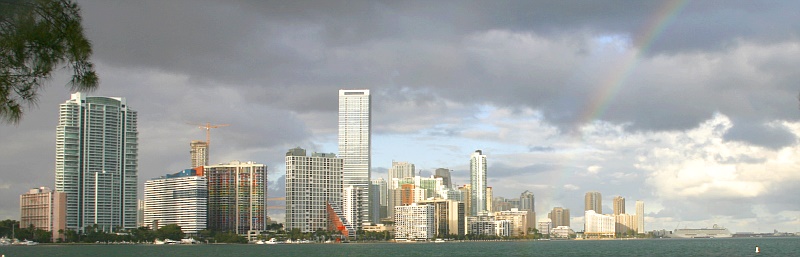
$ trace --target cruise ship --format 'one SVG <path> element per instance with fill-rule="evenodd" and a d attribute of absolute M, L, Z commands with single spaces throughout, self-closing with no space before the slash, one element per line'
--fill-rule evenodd
<path fill-rule="evenodd" d="M 718 225 L 714 224 L 712 228 L 689 229 L 689 228 L 680 229 L 676 229 L 669 237 L 674 238 L 728 238 L 733 236 L 728 229 Z"/>

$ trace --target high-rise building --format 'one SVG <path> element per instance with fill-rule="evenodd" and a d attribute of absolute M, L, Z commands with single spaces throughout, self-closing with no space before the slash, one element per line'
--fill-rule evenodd
<path fill-rule="evenodd" d="M 471 185 L 469 184 L 465 184 L 465 185 L 458 187 L 458 191 L 460 191 L 461 192 L 462 200 L 465 204 L 465 215 L 467 216 L 474 216 L 472 215 L 471 215 L 472 203 L 472 194 Z"/>
<path fill-rule="evenodd" d="M 646 233 L 645 232 L 645 228 L 644 219 L 645 215 L 644 210 L 644 202 L 642 201 L 636 201 L 635 205 L 636 211 L 636 218 L 637 222 L 636 223 L 636 227 L 637 233 L 642 234 Z"/>
<path fill-rule="evenodd" d="M 20 195 L 20 220 L 19 224 L 20 228 L 27 228 L 31 225 L 38 229 L 49 231 L 52 233 L 52 242 L 64 237 L 58 231 L 66 228 L 65 219 L 66 221 L 66 194 L 61 192 L 54 191 L 46 187 L 32 188 L 28 193 Z"/>
<path fill-rule="evenodd" d="M 477 150 L 471 155 L 470 162 L 470 170 L 471 206 L 470 215 L 474 216 L 480 213 L 489 211 L 487 204 L 488 200 L 487 195 L 487 177 L 487 168 L 486 155 L 483 154 L 481 150 Z"/>
<path fill-rule="evenodd" d="M 389 182 L 388 189 L 395 189 L 399 187 L 399 185 L 393 185 L 392 181 L 395 179 L 400 179 L 412 177 L 415 177 L 415 166 L 413 163 L 405 162 L 398 162 L 392 161 L 392 167 L 388 171 L 388 177 L 387 184 Z"/>
<path fill-rule="evenodd" d="M 495 212 L 495 220 L 509 220 L 511 227 L 510 236 L 522 236 L 527 235 L 533 231 L 536 227 L 536 221 L 534 212 L 529 210 L 520 210 L 516 208 L 512 208 L 511 210 Z"/>
<path fill-rule="evenodd" d="M 300 147 L 288 150 L 285 157 L 286 167 L 285 185 L 286 189 L 286 210 L 285 223 L 287 231 L 297 228 L 303 233 L 314 232 L 318 229 L 327 230 L 329 221 L 327 209 L 327 204 L 332 203 L 340 206 L 342 199 L 342 159 L 338 158 L 332 153 L 314 153 L 310 156 L 306 156 L 306 151 Z"/>
<path fill-rule="evenodd" d="M 585 194 L 585 211 L 592 210 L 596 212 L 594 213 L 601 214 L 602 214 L 602 197 L 600 192 L 594 191 L 590 191 Z"/>
<path fill-rule="evenodd" d="M 207 221 L 208 191 L 208 183 L 207 178 L 203 176 L 203 166 L 193 169 L 189 169 L 176 173 L 163 176 L 146 181 L 144 187 L 144 206 L 146 206 L 144 213 L 144 222 L 154 230 L 170 224 L 175 224 L 181 227 L 182 231 L 187 234 L 196 235 L 202 230 L 206 229 Z"/>
<path fill-rule="evenodd" d="M 486 212 L 490 213 L 493 212 L 493 188 L 487 186 L 486 189 Z"/>
<path fill-rule="evenodd" d="M 143 199 L 138 199 L 137 202 L 137 227 L 140 227 L 147 226 L 144 222 L 144 212 L 146 207 L 145 203 Z"/>
<path fill-rule="evenodd" d="M 371 190 L 370 194 L 372 222 L 379 225 L 381 219 L 387 218 L 388 213 L 387 209 L 388 203 L 388 186 L 386 182 L 383 178 L 380 178 L 371 180 L 370 190 Z"/>
<path fill-rule="evenodd" d="M 128 107 L 125 98 L 113 97 L 91 97 L 81 93 L 71 94 L 71 99 L 60 105 L 59 121 L 56 131 L 56 148 L 55 191 L 66 193 L 66 228 L 78 231 L 96 224 L 100 230 L 111 232 L 118 228 L 136 228 L 137 209 L 138 149 L 137 113 Z"/>
<path fill-rule="evenodd" d="M 567 209 L 560 207 L 554 207 L 550 213 L 549 212 L 548 217 L 552 222 L 552 226 L 554 227 L 565 226 L 569 227 L 570 225 L 570 213 L 569 209 Z"/>
<path fill-rule="evenodd" d="M 193 140 L 190 144 L 190 148 L 191 166 L 189 167 L 193 167 L 205 166 L 209 165 L 209 154 L 208 143 L 205 141 L 197 140 Z"/>
<path fill-rule="evenodd" d="M 371 99 L 369 90 L 339 90 L 338 141 L 339 157 L 343 159 L 343 187 L 353 186 L 359 199 L 354 199 L 352 210 L 344 210 L 345 213 L 355 213 L 354 223 L 357 229 L 361 228 L 362 223 L 369 223 L 371 219 L 369 204 L 369 188 L 371 177 L 370 171 L 371 165 Z"/>
<path fill-rule="evenodd" d="M 535 197 L 533 193 L 527 190 L 520 195 L 519 202 L 519 209 L 522 210 L 527 210 L 536 212 L 535 211 Z"/>
<path fill-rule="evenodd" d="M 438 168 L 435 170 L 435 174 L 434 176 L 438 178 L 442 178 L 444 186 L 448 188 L 452 188 L 453 186 L 451 178 L 451 171 L 450 169 L 442 168 Z"/>
<path fill-rule="evenodd" d="M 625 212 L 625 198 L 620 196 L 617 196 L 613 198 L 613 209 L 614 215 L 618 215 L 626 213 Z"/>
<path fill-rule="evenodd" d="M 265 230 L 267 219 L 267 165 L 251 162 L 245 162 L 233 161 L 226 164 L 204 166 L 204 173 L 208 181 L 208 228 L 218 231 L 230 231 L 241 235 L 245 234 L 250 230 Z"/>

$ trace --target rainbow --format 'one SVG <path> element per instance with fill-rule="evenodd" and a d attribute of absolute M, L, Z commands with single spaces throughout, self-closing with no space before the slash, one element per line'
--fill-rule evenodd
<path fill-rule="evenodd" d="M 607 77 L 601 85 L 590 97 L 592 97 L 583 109 L 576 125 L 581 126 L 596 119 L 601 118 L 607 109 L 609 104 L 614 98 L 637 65 L 642 54 L 646 53 L 668 24 L 670 24 L 687 3 L 687 0 L 671 0 L 663 3 L 652 18 L 651 17 L 640 32 L 634 35 L 632 48 L 632 52 L 626 56 L 621 62 L 621 67 L 614 68 L 612 73 Z"/>

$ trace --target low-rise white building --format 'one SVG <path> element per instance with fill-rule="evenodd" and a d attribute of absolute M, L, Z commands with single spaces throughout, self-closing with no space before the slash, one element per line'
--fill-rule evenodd
<path fill-rule="evenodd" d="M 179 225 L 184 233 L 189 234 L 197 234 L 202 230 L 206 229 L 207 225 L 207 221 L 208 183 L 202 172 L 195 169 L 188 169 L 181 172 L 164 176 L 146 181 L 144 191 L 144 223 L 149 226 L 154 230 L 169 224 L 174 224 Z"/>
<path fill-rule="evenodd" d="M 559 227 L 552 228 L 549 233 L 550 233 L 551 238 L 569 238 L 575 233 L 570 227 L 566 226 L 557 226 Z"/>
<path fill-rule="evenodd" d="M 616 224 L 615 219 L 613 215 L 607 215 L 599 214 L 592 210 L 587 210 L 585 213 L 585 229 L 584 234 L 585 238 L 614 237 Z"/>

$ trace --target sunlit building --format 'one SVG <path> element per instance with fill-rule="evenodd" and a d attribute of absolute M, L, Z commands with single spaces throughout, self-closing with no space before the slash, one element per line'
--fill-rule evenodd
<path fill-rule="evenodd" d="M 481 150 L 477 150 L 470 156 L 470 187 L 471 191 L 470 202 L 471 200 L 470 209 L 470 215 L 474 216 L 480 213 L 484 213 L 489 211 L 487 193 L 487 162 L 486 160 L 487 156 L 483 154 Z"/>
<path fill-rule="evenodd" d="M 415 203 L 407 206 L 395 206 L 395 239 L 400 240 L 408 240 L 412 241 L 421 240 L 426 240 L 434 238 L 436 232 L 435 219 L 435 205 L 418 205 Z"/>
<path fill-rule="evenodd" d="M 602 196 L 600 192 L 594 191 L 590 191 L 585 194 L 585 211 L 592 210 L 596 213 L 601 214 L 603 213 L 602 208 Z"/>
<path fill-rule="evenodd" d="M 194 140 L 190 142 L 190 150 L 191 166 L 192 168 L 201 166 L 205 166 L 209 164 L 209 149 L 207 141 Z"/>
<path fill-rule="evenodd" d="M 137 211 L 138 147 L 137 113 L 128 107 L 125 98 L 115 97 L 92 97 L 79 92 L 71 95 L 71 99 L 60 105 L 59 122 L 56 128 L 55 181 L 55 191 L 66 193 L 66 228 L 77 231 L 95 225 L 103 231 L 112 232 L 119 228 L 123 229 L 136 228 Z"/>
<path fill-rule="evenodd" d="M 345 206 L 342 208 L 356 208 L 352 210 L 343 210 L 347 213 L 356 214 L 353 221 L 359 230 L 363 222 L 367 224 L 371 222 L 369 194 L 371 160 L 371 99 L 369 90 L 339 90 L 338 139 L 339 157 L 343 159 L 343 187 L 355 187 L 355 195 L 360 199 L 354 199 L 350 207 Z"/>
<path fill-rule="evenodd" d="M 308 157 L 305 150 L 300 147 L 288 150 L 285 157 L 286 173 L 285 181 L 286 195 L 286 209 L 285 224 L 287 232 L 296 228 L 305 233 L 314 232 L 319 229 L 327 230 L 329 223 L 327 208 L 328 203 L 340 204 L 342 200 L 342 159 L 338 158 L 332 153 L 314 153 Z"/>
<path fill-rule="evenodd" d="M 552 226 L 555 227 L 561 226 L 565 226 L 569 227 L 570 225 L 570 213 L 569 209 L 567 209 L 560 207 L 554 207 L 550 213 L 549 212 L 548 217 L 552 222 Z"/>

